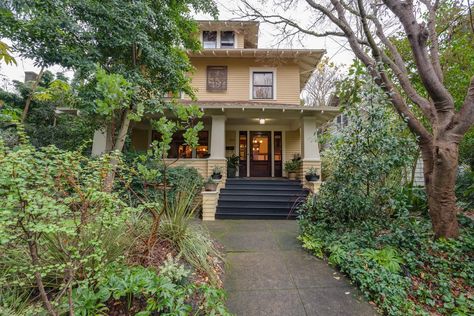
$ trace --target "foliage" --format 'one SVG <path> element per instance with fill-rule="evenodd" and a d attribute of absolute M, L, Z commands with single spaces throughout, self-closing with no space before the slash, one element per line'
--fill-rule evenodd
<path fill-rule="evenodd" d="M 306 175 L 318 175 L 319 173 L 317 169 L 313 167 L 312 167 L 306 171 Z"/>
<path fill-rule="evenodd" d="M 169 241 L 173 244 L 185 261 L 191 264 L 195 269 L 203 271 L 210 277 L 213 282 L 217 281 L 213 265 L 212 258 L 219 258 L 220 256 L 208 232 L 200 225 L 192 222 L 196 215 L 197 203 L 195 203 L 195 199 L 197 192 L 195 187 L 182 181 L 180 185 L 180 189 L 171 202 L 168 210 L 164 212 L 158 233 L 160 239 Z"/>
<path fill-rule="evenodd" d="M 474 171 L 466 169 L 460 171 L 458 174 L 456 186 L 456 193 L 458 200 L 458 204 L 462 207 L 468 210 L 474 208 Z"/>
<path fill-rule="evenodd" d="M 389 216 L 400 210 L 400 204 L 408 203 L 402 199 L 396 197 L 401 195 L 398 188 L 401 181 L 403 172 L 412 158 L 415 146 L 414 141 L 408 133 L 405 126 L 391 109 L 389 102 L 384 92 L 375 84 L 371 78 L 364 74 L 357 67 L 350 70 L 351 77 L 339 87 L 344 107 L 344 113 L 348 118 L 348 125 L 342 129 L 340 133 L 334 135 L 329 147 L 324 153 L 325 158 L 331 161 L 332 169 L 321 188 L 315 209 L 314 218 L 328 214 L 334 214 L 324 218 L 349 223 L 365 219 L 373 216 Z M 352 90 L 356 85 L 360 89 L 356 91 Z"/>
<path fill-rule="evenodd" d="M 291 160 L 285 162 L 284 167 L 284 169 L 288 172 L 297 172 L 301 165 L 301 159 L 299 156 L 295 155 Z"/>
<path fill-rule="evenodd" d="M 5 43 L 1 41 L 0 42 L 0 61 L 3 60 L 7 65 L 11 64 L 15 64 L 16 66 L 16 61 L 11 55 L 11 48 Z"/>
<path fill-rule="evenodd" d="M 302 233 L 301 239 L 304 247 L 309 247 L 318 256 L 325 255 L 329 262 L 348 275 L 370 301 L 374 301 L 385 315 L 430 315 L 434 314 L 451 315 L 471 315 L 474 311 L 473 286 L 474 266 L 473 259 L 474 223 L 470 219 L 461 217 L 461 233 L 459 239 L 453 240 L 442 239 L 434 241 L 429 216 L 416 213 L 405 213 L 404 215 L 394 218 L 369 219 L 361 222 L 354 228 L 341 223 L 327 225 L 328 220 L 323 217 L 314 222 L 303 218 L 300 222 Z M 308 200 L 306 208 L 313 207 Z"/>
<path fill-rule="evenodd" d="M 77 97 L 76 92 L 73 88 L 60 73 L 56 74 L 56 79 L 54 79 L 54 75 L 46 71 L 43 75 L 36 92 L 33 97 L 28 117 L 24 123 L 25 130 L 29 137 L 31 143 L 37 148 L 52 145 L 64 150 L 69 150 L 73 151 L 77 149 L 78 145 L 90 144 L 94 131 L 98 126 L 96 122 L 90 117 L 82 115 L 62 114 L 58 114 L 56 110 L 61 107 L 75 108 L 80 107 L 81 100 Z M 0 120 L 3 124 L 1 133 L 5 136 L 9 133 L 16 134 L 15 129 L 16 122 L 20 120 L 22 111 L 25 104 L 26 99 L 31 92 L 31 83 L 15 82 L 15 91 L 12 92 L 0 90 L 0 103 L 4 102 L 4 106 L 0 108 Z M 11 140 L 8 144 L 13 145 L 15 141 Z"/>
<path fill-rule="evenodd" d="M 235 169 L 236 168 L 239 166 L 240 157 L 234 154 L 230 155 L 232 156 L 226 158 L 227 162 L 227 168 Z"/>
<path fill-rule="evenodd" d="M 131 210 L 116 194 L 104 192 L 102 187 L 105 174 L 109 168 L 110 156 L 104 156 L 96 160 L 89 159 L 77 152 L 66 152 L 53 147 L 47 147 L 37 150 L 26 142 L 24 134 L 20 134 L 21 144 L 12 149 L 0 142 L 0 194 L 2 198 L 0 204 L 0 251 L 2 255 L 0 266 L 5 273 L 0 280 L 2 285 L 14 289 L 22 289 L 27 294 L 34 285 L 41 293 L 46 285 L 59 291 L 50 293 L 50 297 L 57 299 L 65 293 L 59 289 L 72 287 L 77 280 L 86 279 L 94 280 L 100 277 L 104 265 L 121 259 L 129 241 L 124 241 L 120 236 Z"/>
<path fill-rule="evenodd" d="M 469 166 L 473 171 L 474 169 L 474 128 L 471 128 L 465 135 L 463 139 L 460 144 L 459 150 L 460 162 L 465 164 Z"/>
<path fill-rule="evenodd" d="M 387 247 L 382 249 L 367 249 L 361 254 L 368 259 L 373 261 L 384 268 L 393 273 L 399 272 L 401 268 L 401 264 L 403 264 L 403 258 L 400 257 L 396 249 L 391 247 Z"/>
<path fill-rule="evenodd" d="M 205 285 L 199 286 L 184 282 L 180 279 L 176 282 L 165 275 L 157 275 L 154 271 L 141 267 L 110 266 L 107 274 L 95 287 L 86 283 L 78 287 L 73 294 L 74 301 L 77 302 L 76 313 L 80 315 L 106 315 L 108 310 L 105 304 L 109 301 L 122 302 L 124 306 L 124 312 L 132 312 L 136 315 L 144 316 L 157 314 L 164 315 L 188 315 L 192 313 L 196 315 L 229 315 L 223 303 L 224 295 L 222 291 L 210 288 Z M 200 298 L 198 306 L 193 306 L 190 299 L 196 295 Z"/>
<path fill-rule="evenodd" d="M 213 173 L 212 174 L 216 175 L 220 175 L 222 172 L 223 168 L 220 166 L 214 166 L 212 170 Z"/>
<path fill-rule="evenodd" d="M 80 108 L 84 114 L 94 117 L 114 141 L 114 150 L 122 151 L 128 130 L 130 120 L 138 121 L 145 115 L 160 115 L 169 109 L 173 109 L 175 102 L 166 103 L 163 96 L 170 92 L 177 94 L 182 92 L 192 97 L 194 93 L 189 84 L 188 72 L 193 71 L 184 49 L 197 50 L 201 46 L 195 35 L 197 28 L 192 18 L 192 11 L 217 15 L 215 3 L 211 0 L 148 1 L 133 1 L 117 0 L 104 2 L 95 0 L 63 1 L 59 2 L 49 1 L 45 3 L 32 0 L 18 2 L 7 2 L 0 7 L 3 22 L 0 26 L 0 33 L 11 40 L 13 49 L 23 57 L 33 59 L 37 64 L 48 66 L 57 64 L 75 71 L 81 99 Z M 185 132 L 189 138 L 197 138 L 193 128 Z M 178 116 L 185 114 L 182 109 L 177 109 Z"/>

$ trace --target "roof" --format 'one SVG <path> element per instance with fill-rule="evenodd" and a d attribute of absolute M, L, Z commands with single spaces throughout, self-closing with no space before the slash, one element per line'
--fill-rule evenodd
<path fill-rule="evenodd" d="M 285 61 L 291 60 L 299 66 L 300 72 L 300 87 L 303 88 L 326 51 L 323 49 L 206 49 L 196 52 L 188 51 L 188 55 L 191 57 L 202 57 L 206 58 L 223 57 L 255 58 L 263 59 L 267 58 L 272 60 L 273 62 L 278 60 Z"/>
<path fill-rule="evenodd" d="M 228 30 L 241 31 L 244 35 L 245 40 L 244 45 L 245 48 L 258 48 L 258 42 L 259 22 L 255 21 L 229 20 L 197 20 L 198 26 L 202 31 L 205 27 L 207 31 L 208 30 L 221 30 L 223 31 Z"/>
<path fill-rule="evenodd" d="M 262 117 L 282 120 L 299 118 L 304 117 L 315 117 L 318 127 L 333 119 L 340 114 L 340 108 L 329 106 L 305 106 L 294 104 L 285 104 L 270 102 L 260 102 L 244 100 L 242 101 L 209 101 L 201 100 L 197 101 L 183 100 L 179 100 L 184 104 L 192 104 L 197 106 L 208 115 L 216 115 L 220 113 L 224 113 L 230 118 L 238 118 L 251 117 L 255 118 Z"/>

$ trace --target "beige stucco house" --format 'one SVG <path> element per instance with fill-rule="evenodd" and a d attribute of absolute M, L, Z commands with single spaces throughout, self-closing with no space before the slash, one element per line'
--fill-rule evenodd
<path fill-rule="evenodd" d="M 317 128 L 337 115 L 339 110 L 334 107 L 309 107 L 302 104 L 300 94 L 306 83 L 325 51 L 320 49 L 276 49 L 258 48 L 259 23 L 252 21 L 198 21 L 203 49 L 199 52 L 189 52 L 189 58 L 196 70 L 191 74 L 192 84 L 196 91 L 197 104 L 204 112 L 203 120 L 205 128 L 200 134 L 200 146 L 193 151 L 185 146 L 182 136 L 177 134 L 173 140 L 170 158 L 180 157 L 178 164 L 196 167 L 204 177 L 208 177 L 215 166 L 223 166 L 224 176 L 218 188 L 225 188 L 226 182 L 225 168 L 226 158 L 234 154 L 240 157 L 240 166 L 236 175 L 241 178 L 248 177 L 278 178 L 287 176 L 283 167 L 285 161 L 292 159 L 295 154 L 301 155 L 302 163 L 298 177 L 304 181 L 303 173 L 311 167 L 321 168 L 319 150 L 316 135 Z M 131 134 L 133 148 L 144 151 L 157 135 L 146 122 L 134 125 Z M 192 101 L 184 95 L 181 100 L 184 104 Z"/>

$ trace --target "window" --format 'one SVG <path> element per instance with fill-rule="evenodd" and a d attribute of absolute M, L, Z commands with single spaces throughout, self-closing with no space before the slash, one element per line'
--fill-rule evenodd
<path fill-rule="evenodd" d="M 199 139 L 198 144 L 199 144 L 195 149 L 191 149 L 191 147 L 185 143 L 183 132 L 178 132 L 173 135 L 172 140 L 170 144 L 170 149 L 166 158 L 205 158 L 209 157 L 208 148 L 208 142 L 209 136 L 208 131 L 200 131 L 198 134 Z M 161 135 L 157 131 L 153 130 L 152 133 L 152 141 L 157 140 L 161 140 Z"/>
<path fill-rule="evenodd" d="M 234 32 L 232 31 L 223 31 L 220 33 L 221 37 L 221 48 L 234 48 Z"/>
<path fill-rule="evenodd" d="M 206 48 L 217 48 L 217 31 L 203 31 L 203 47 Z"/>
<path fill-rule="evenodd" d="M 227 66 L 208 66 L 207 69 L 207 90 L 210 91 L 226 91 L 227 89 Z"/>
<path fill-rule="evenodd" d="M 274 99 L 273 92 L 273 84 L 274 80 L 273 76 L 274 76 L 273 72 L 253 72 L 252 77 L 252 99 Z"/>

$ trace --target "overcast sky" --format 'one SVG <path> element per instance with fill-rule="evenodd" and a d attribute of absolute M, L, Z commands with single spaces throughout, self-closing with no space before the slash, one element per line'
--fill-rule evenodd
<path fill-rule="evenodd" d="M 275 48 L 279 47 L 292 48 L 302 48 L 323 49 L 327 50 L 326 56 L 330 57 L 333 62 L 347 65 L 351 63 L 353 56 L 348 47 L 348 45 L 332 38 L 317 38 L 308 36 L 299 41 L 294 41 L 290 43 L 279 44 L 278 30 L 272 25 L 263 23 L 260 25 L 259 42 L 259 48 Z M 35 67 L 32 61 L 20 58 L 14 54 L 17 61 L 17 65 L 8 66 L 1 64 L 0 73 L 10 80 L 15 80 L 24 81 L 24 71 L 39 71 L 39 67 Z M 219 8 L 219 19 L 223 20 L 230 19 L 235 19 L 239 17 L 235 11 L 238 8 L 239 0 L 217 0 Z M 301 20 L 306 20 L 310 21 L 312 17 L 308 10 L 303 6 L 298 6 L 291 9 L 293 13 L 292 16 Z M 48 69 L 54 73 L 59 71 L 64 72 L 60 66 Z M 210 19 L 210 16 L 198 15 L 195 18 L 202 19 Z M 270 6 L 271 1 L 267 2 Z M 259 4 L 259 1 L 254 2 Z"/>

